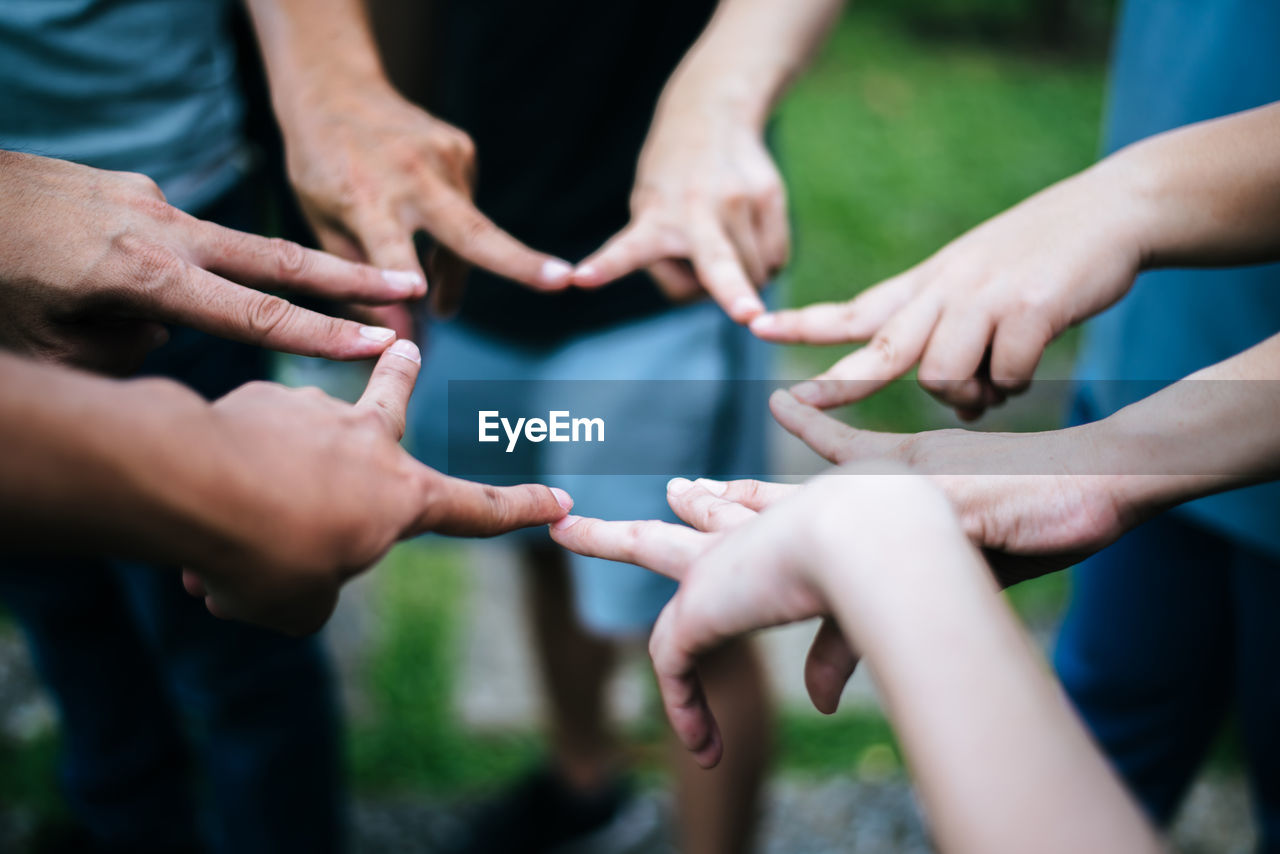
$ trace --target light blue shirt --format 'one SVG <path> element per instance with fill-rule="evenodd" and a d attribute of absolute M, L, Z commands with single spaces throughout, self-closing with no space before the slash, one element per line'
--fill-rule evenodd
<path fill-rule="evenodd" d="M 1280 100 L 1280 3 L 1261 0 L 1127 0 L 1122 11 L 1113 56 L 1106 134 L 1107 152 L 1165 130 Z M 1115 380 L 1172 381 L 1241 352 L 1280 331 L 1280 265 L 1221 270 L 1165 270 L 1142 275 L 1129 295 L 1089 325 L 1077 374 L 1083 381 L 1082 391 L 1101 417 L 1131 403 L 1140 386 Z M 1280 484 L 1228 493 L 1187 505 L 1183 510 L 1201 523 L 1280 556 Z"/>
<path fill-rule="evenodd" d="M 68 159 L 101 168 L 141 172 L 155 179 L 174 205 L 194 211 L 215 200 L 238 180 L 243 171 L 242 102 L 236 80 L 236 51 L 226 23 L 231 0 L 0 0 L 0 148 Z"/>

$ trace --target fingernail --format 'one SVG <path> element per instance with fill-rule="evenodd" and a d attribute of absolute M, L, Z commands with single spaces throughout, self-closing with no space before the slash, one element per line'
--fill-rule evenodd
<path fill-rule="evenodd" d="M 559 284 L 573 274 L 574 270 L 572 265 L 562 260 L 553 259 L 545 262 L 541 271 L 541 278 L 545 284 Z"/>
<path fill-rule="evenodd" d="M 360 335 L 367 339 L 379 342 L 386 342 L 396 337 L 396 333 L 390 328 L 367 326 L 360 327 Z"/>
<path fill-rule="evenodd" d="M 750 324 L 750 329 L 756 333 L 767 333 L 777 331 L 779 325 L 777 320 L 773 315 L 765 314 L 754 319 Z"/>
<path fill-rule="evenodd" d="M 571 527 L 580 521 L 581 517 L 572 515 L 567 515 L 551 525 L 552 530 L 562 531 Z"/>
<path fill-rule="evenodd" d="M 741 296 L 732 303 L 730 310 L 731 316 L 736 319 L 745 321 L 750 319 L 755 315 L 765 310 L 762 302 L 758 298 L 746 296 Z"/>
<path fill-rule="evenodd" d="M 727 484 L 722 482 L 705 478 L 699 478 L 696 482 L 697 485 L 716 496 L 723 496 L 727 490 Z"/>
<path fill-rule="evenodd" d="M 590 265 L 581 265 L 574 272 L 574 278 L 584 280 L 594 280 L 597 275 L 596 268 Z"/>
<path fill-rule="evenodd" d="M 562 489 L 554 487 L 550 487 L 550 491 L 552 492 L 561 508 L 567 511 L 572 509 L 574 502 L 568 493 Z"/>
<path fill-rule="evenodd" d="M 422 363 L 420 350 L 414 342 L 408 339 L 400 339 L 390 346 L 387 352 L 418 364 Z"/>
<path fill-rule="evenodd" d="M 806 381 L 797 385 L 790 389 L 790 394 L 797 399 L 803 402 L 813 404 L 820 398 L 820 388 L 818 384 L 810 381 Z"/>
<path fill-rule="evenodd" d="M 398 289 L 407 292 L 414 292 L 425 284 L 424 278 L 417 272 L 398 270 L 382 270 L 382 276 L 385 282 Z"/>
<path fill-rule="evenodd" d="M 670 480 L 667 485 L 667 491 L 671 494 L 681 494 L 687 491 L 693 484 L 688 479 L 681 477 L 675 477 Z"/>

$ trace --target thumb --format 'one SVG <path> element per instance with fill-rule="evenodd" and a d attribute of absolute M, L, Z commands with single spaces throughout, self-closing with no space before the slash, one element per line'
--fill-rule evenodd
<path fill-rule="evenodd" d="M 776 421 L 785 429 L 800 439 L 822 457 L 835 464 L 840 464 L 854 460 L 891 456 L 902 439 L 898 435 L 856 429 L 800 401 L 786 391 L 778 390 L 769 398 L 769 407 Z"/>

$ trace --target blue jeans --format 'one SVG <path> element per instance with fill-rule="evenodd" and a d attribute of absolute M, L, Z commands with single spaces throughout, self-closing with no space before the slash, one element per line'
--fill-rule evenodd
<path fill-rule="evenodd" d="M 177 570 L 108 559 L 22 558 L 0 562 L 0 596 L 24 630 L 38 669 L 59 708 L 62 738 L 61 781 L 72 811 L 103 851 L 146 852 L 208 851 L 241 854 L 332 851 L 341 848 L 342 787 L 338 752 L 339 718 L 326 659 L 317 641 L 289 639 L 247 626 L 217 620 L 183 591 Z M 266 364 L 259 350 L 176 329 L 172 342 L 151 357 L 143 372 L 174 376 L 211 398 L 265 375 Z M 237 192 L 200 214 L 236 228 L 251 225 L 249 198 Z"/>
<path fill-rule="evenodd" d="M 1238 716 L 1259 827 L 1262 852 L 1280 852 L 1280 560 L 1223 536 L 1174 511 L 1147 522 L 1073 570 L 1072 599 L 1058 638 L 1054 664 L 1066 691 L 1092 733 L 1146 811 L 1159 824 L 1169 823 L 1230 711 Z"/>

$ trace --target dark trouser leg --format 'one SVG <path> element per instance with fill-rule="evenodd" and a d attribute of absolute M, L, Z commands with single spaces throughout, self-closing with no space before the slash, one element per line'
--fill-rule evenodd
<path fill-rule="evenodd" d="M 38 669 L 59 710 L 62 739 L 60 767 L 63 789 L 74 814 L 105 851 L 166 852 L 195 850 L 197 839 L 187 748 L 168 695 L 163 686 L 143 637 L 137 630 L 114 574 L 102 561 L 8 560 L 0 571 L 0 594 L 25 632 Z"/>
<path fill-rule="evenodd" d="M 1073 570 L 1073 597 L 1058 640 L 1054 662 L 1065 689 L 1100 745 L 1151 817 L 1160 824 L 1169 822 L 1224 718 L 1235 674 L 1230 543 L 1168 513 L 1145 524 Z"/>
<path fill-rule="evenodd" d="M 208 830 L 212 851 L 230 854 L 268 854 L 272 852 L 326 852 L 342 850 L 343 830 L 338 716 L 331 677 L 318 640 L 288 638 L 249 626 L 215 619 L 206 612 L 202 602 L 185 594 L 175 570 L 122 564 L 116 569 L 159 667 L 191 721 L 209 795 Z"/>
<path fill-rule="evenodd" d="M 1280 854 L 1280 560 L 1237 547 L 1232 572 L 1236 621 L 1236 698 L 1239 722 L 1249 770 L 1259 828 L 1260 850 L 1269 854 Z"/>

